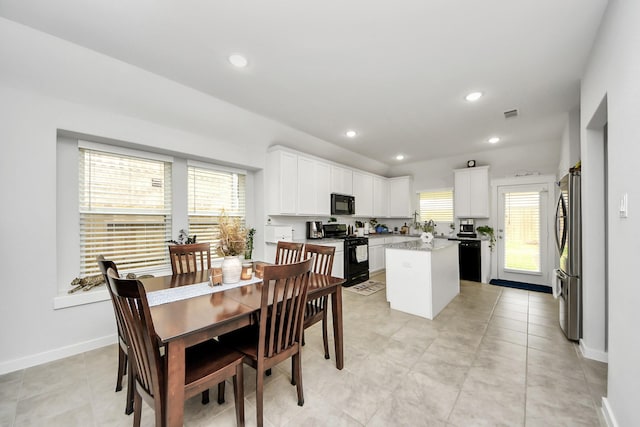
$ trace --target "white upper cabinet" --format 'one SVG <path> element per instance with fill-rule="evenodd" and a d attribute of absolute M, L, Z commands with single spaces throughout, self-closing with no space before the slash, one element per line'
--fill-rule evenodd
<path fill-rule="evenodd" d="M 408 176 L 388 179 L 384 177 L 334 164 L 319 158 L 278 146 L 270 149 L 267 153 L 267 160 L 265 170 L 265 204 L 268 215 L 330 216 L 331 193 L 355 196 L 355 215 L 359 217 L 394 218 L 411 218 L 414 208 L 412 200 L 412 178 Z"/>
<path fill-rule="evenodd" d="M 383 177 L 373 176 L 373 217 L 380 218 L 387 217 L 389 212 L 388 202 L 389 192 L 389 187 L 388 180 Z"/>
<path fill-rule="evenodd" d="M 480 166 L 475 168 L 459 169 L 454 171 L 454 211 L 457 218 L 489 218 L 489 166 Z"/>
<path fill-rule="evenodd" d="M 297 213 L 298 185 L 298 156 L 292 153 L 278 150 L 267 153 L 266 189 L 267 195 L 265 198 L 269 215 L 294 215 Z"/>
<path fill-rule="evenodd" d="M 316 160 L 300 156 L 298 158 L 298 206 L 297 213 L 300 215 L 330 215 L 330 169 L 328 164 Z"/>
<path fill-rule="evenodd" d="M 331 182 L 330 192 L 333 193 L 349 195 L 353 195 L 353 174 L 352 170 L 343 167 L 332 165 L 330 166 Z"/>
<path fill-rule="evenodd" d="M 328 164 L 316 161 L 314 169 L 315 180 L 316 214 L 329 216 L 331 208 L 330 165 Z"/>
<path fill-rule="evenodd" d="M 412 191 L 412 178 L 408 176 L 388 179 L 388 216 L 394 218 L 411 218 L 413 214 Z"/>
<path fill-rule="evenodd" d="M 369 217 L 373 216 L 373 176 L 371 175 L 354 171 L 353 174 L 353 195 L 355 198 L 355 216 L 367 216 Z"/>

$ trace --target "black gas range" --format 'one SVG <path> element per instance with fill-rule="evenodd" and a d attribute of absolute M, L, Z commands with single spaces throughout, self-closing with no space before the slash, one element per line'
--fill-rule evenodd
<path fill-rule="evenodd" d="M 349 236 L 347 233 L 347 228 L 346 224 L 325 224 L 323 227 L 324 238 L 329 238 L 344 239 L 344 277 L 346 281 L 343 286 L 348 287 L 369 280 L 369 267 L 368 238 L 364 237 Z"/>

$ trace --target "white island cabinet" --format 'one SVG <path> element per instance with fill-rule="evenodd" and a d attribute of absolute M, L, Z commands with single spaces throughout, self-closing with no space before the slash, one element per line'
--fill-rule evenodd
<path fill-rule="evenodd" d="M 386 280 L 387 299 L 392 309 L 401 311 L 429 319 L 433 319 L 460 291 L 458 260 L 458 243 L 454 241 L 435 239 L 432 244 L 425 244 L 420 240 L 414 240 L 406 242 L 387 245 L 385 250 Z"/>

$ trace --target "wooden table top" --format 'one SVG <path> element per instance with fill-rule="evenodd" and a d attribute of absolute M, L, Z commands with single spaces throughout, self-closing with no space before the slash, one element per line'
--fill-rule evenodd
<path fill-rule="evenodd" d="M 214 325 L 223 325 L 248 316 L 260 308 L 263 283 L 258 283 L 159 305 L 150 308 L 156 333 L 162 342 L 167 342 L 210 328 Z M 207 270 L 199 272 L 142 279 L 146 292 L 152 292 L 158 290 L 204 282 L 208 280 Z M 308 293 L 311 298 L 334 293 L 337 287 L 344 283 L 344 279 L 316 274 L 312 273 Z"/>

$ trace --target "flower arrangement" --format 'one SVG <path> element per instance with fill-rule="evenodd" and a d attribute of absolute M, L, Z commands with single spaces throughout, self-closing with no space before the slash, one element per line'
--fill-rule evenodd
<path fill-rule="evenodd" d="M 220 238 L 216 248 L 216 251 L 219 256 L 235 256 L 242 255 L 245 249 L 247 238 L 247 230 L 242 225 L 239 218 L 230 218 L 223 209 L 220 214 L 219 224 L 220 232 Z"/>
<path fill-rule="evenodd" d="M 424 221 L 424 223 L 422 224 L 417 224 L 416 228 L 420 229 L 424 232 L 429 232 L 435 235 L 436 231 L 437 224 L 434 220 L 430 219 L 428 221 Z"/>

